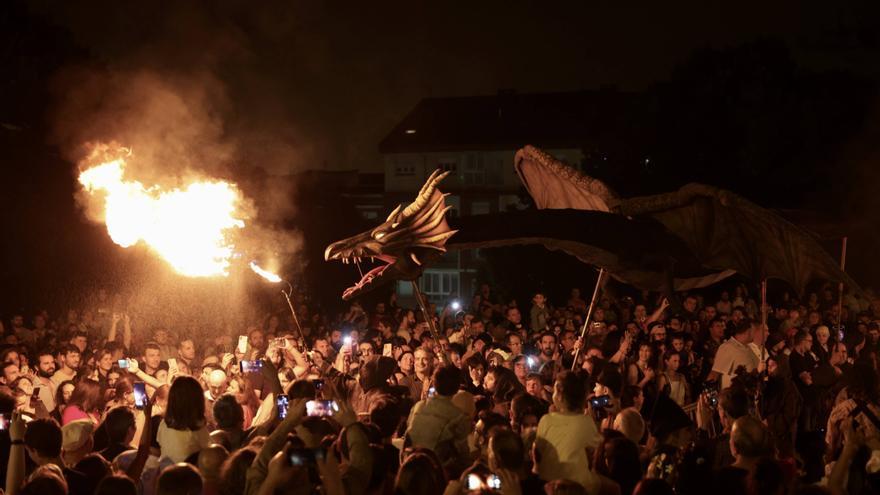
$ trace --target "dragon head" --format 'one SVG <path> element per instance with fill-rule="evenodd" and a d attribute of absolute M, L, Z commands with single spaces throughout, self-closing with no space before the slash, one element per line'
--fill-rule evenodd
<path fill-rule="evenodd" d="M 457 232 L 449 227 L 444 214 L 452 207 L 445 204 L 446 195 L 440 192 L 436 187 L 449 173 L 435 170 L 428 179 L 413 202 L 401 210 L 401 204 L 390 214 L 385 222 L 371 229 L 354 236 L 333 243 L 325 249 L 325 260 L 357 264 L 359 271 L 361 261 L 368 259 L 378 260 L 382 263 L 361 276 L 361 280 L 341 294 L 344 301 L 395 280 L 414 280 L 418 278 L 428 263 L 438 258 L 446 251 L 445 242 Z"/>

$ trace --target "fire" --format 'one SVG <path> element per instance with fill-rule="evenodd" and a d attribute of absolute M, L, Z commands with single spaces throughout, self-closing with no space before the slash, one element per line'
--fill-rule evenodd
<path fill-rule="evenodd" d="M 279 283 L 283 280 L 276 274 L 261 268 L 255 261 L 251 261 L 249 265 L 252 270 L 257 274 L 262 277 L 266 280 L 273 283 Z"/>
<path fill-rule="evenodd" d="M 234 184 L 217 180 L 193 181 L 179 189 L 164 189 L 158 185 L 147 187 L 137 181 L 128 181 L 124 178 L 126 162 L 132 155 L 130 150 L 114 146 L 102 145 L 95 148 L 85 163 L 90 166 L 79 175 L 79 182 L 91 196 L 103 194 L 103 216 L 110 238 L 121 247 L 130 247 L 142 241 L 171 265 L 178 273 L 193 277 L 226 276 L 232 259 L 237 255 L 232 239 L 234 233 L 245 226 L 239 207 L 242 201 L 241 193 Z"/>

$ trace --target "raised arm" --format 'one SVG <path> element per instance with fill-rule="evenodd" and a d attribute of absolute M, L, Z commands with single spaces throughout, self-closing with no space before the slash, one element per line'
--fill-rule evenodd
<path fill-rule="evenodd" d="M 152 404 L 152 400 L 147 400 L 143 410 L 145 421 L 139 442 L 136 456 L 126 471 L 126 475 L 135 480 L 139 480 L 144 467 L 149 457 L 150 453 L 152 438 L 152 424 L 151 420 Z"/>
<path fill-rule="evenodd" d="M 11 495 L 18 495 L 25 477 L 25 460 L 24 437 L 26 426 L 24 421 L 18 412 L 14 412 L 10 424 L 9 432 L 11 443 L 11 447 L 7 466 L 6 487 L 5 493 Z"/>
<path fill-rule="evenodd" d="M 129 359 L 129 372 L 133 374 L 140 380 L 144 382 L 149 385 L 155 389 L 160 387 L 166 384 L 159 380 L 154 377 L 149 375 L 139 368 L 137 360 L 133 359 Z"/>
<path fill-rule="evenodd" d="M 129 348 L 130 350 L 132 333 L 131 330 L 131 319 L 129 314 L 125 313 L 122 318 L 123 322 L 123 344 L 127 351 Z"/>
<path fill-rule="evenodd" d="M 268 473 L 268 466 L 273 457 L 284 448 L 289 433 L 293 431 L 296 426 L 300 424 L 305 414 L 305 407 L 306 399 L 298 399 L 290 404 L 288 415 L 268 437 L 256 458 L 247 472 L 245 495 L 257 495 Z"/>
<path fill-rule="evenodd" d="M 670 304 L 667 298 L 664 297 L 661 302 L 657 309 L 649 316 L 645 323 L 646 326 L 651 324 L 653 322 L 660 320 L 664 311 L 668 308 Z"/>
<path fill-rule="evenodd" d="M 111 317 L 111 324 L 107 339 L 108 342 L 115 342 L 117 335 L 117 330 L 118 324 L 122 316 L 118 313 L 114 312 Z"/>

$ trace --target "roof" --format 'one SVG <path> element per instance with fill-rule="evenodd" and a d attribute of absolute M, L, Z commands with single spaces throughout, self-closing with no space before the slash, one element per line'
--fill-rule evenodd
<path fill-rule="evenodd" d="M 601 89 L 585 91 L 553 93 L 521 94 L 513 92 L 500 92 L 496 95 L 448 98 L 426 98 L 419 102 L 392 130 L 379 144 L 380 153 L 428 152 L 432 151 L 517 149 L 529 143 L 546 149 L 561 148 L 582 148 L 602 134 L 620 132 L 638 97 L 638 93 L 622 92 L 615 89 Z"/>

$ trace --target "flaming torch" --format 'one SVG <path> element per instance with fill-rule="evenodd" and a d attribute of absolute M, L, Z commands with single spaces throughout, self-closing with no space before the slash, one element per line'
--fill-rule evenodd
<path fill-rule="evenodd" d="M 234 233 L 245 225 L 240 206 L 243 197 L 235 184 L 217 180 L 192 181 L 180 188 L 166 189 L 158 185 L 147 187 L 140 182 L 125 179 L 125 167 L 133 152 L 120 146 L 102 144 L 94 147 L 78 180 L 88 194 L 93 197 L 103 197 L 103 219 L 112 241 L 125 248 L 142 242 L 166 261 L 180 274 L 193 277 L 226 276 L 231 262 L 236 254 L 232 239 Z"/>
<path fill-rule="evenodd" d="M 285 282 L 288 286 L 288 291 L 281 290 L 281 292 L 284 296 L 292 315 L 295 324 L 298 330 L 301 345 L 304 350 L 305 348 L 305 342 L 301 327 L 294 307 L 291 298 L 293 289 L 291 284 L 276 274 L 262 268 L 254 261 L 249 262 L 250 268 L 258 275 L 264 279 L 272 283 L 278 283 Z"/>

